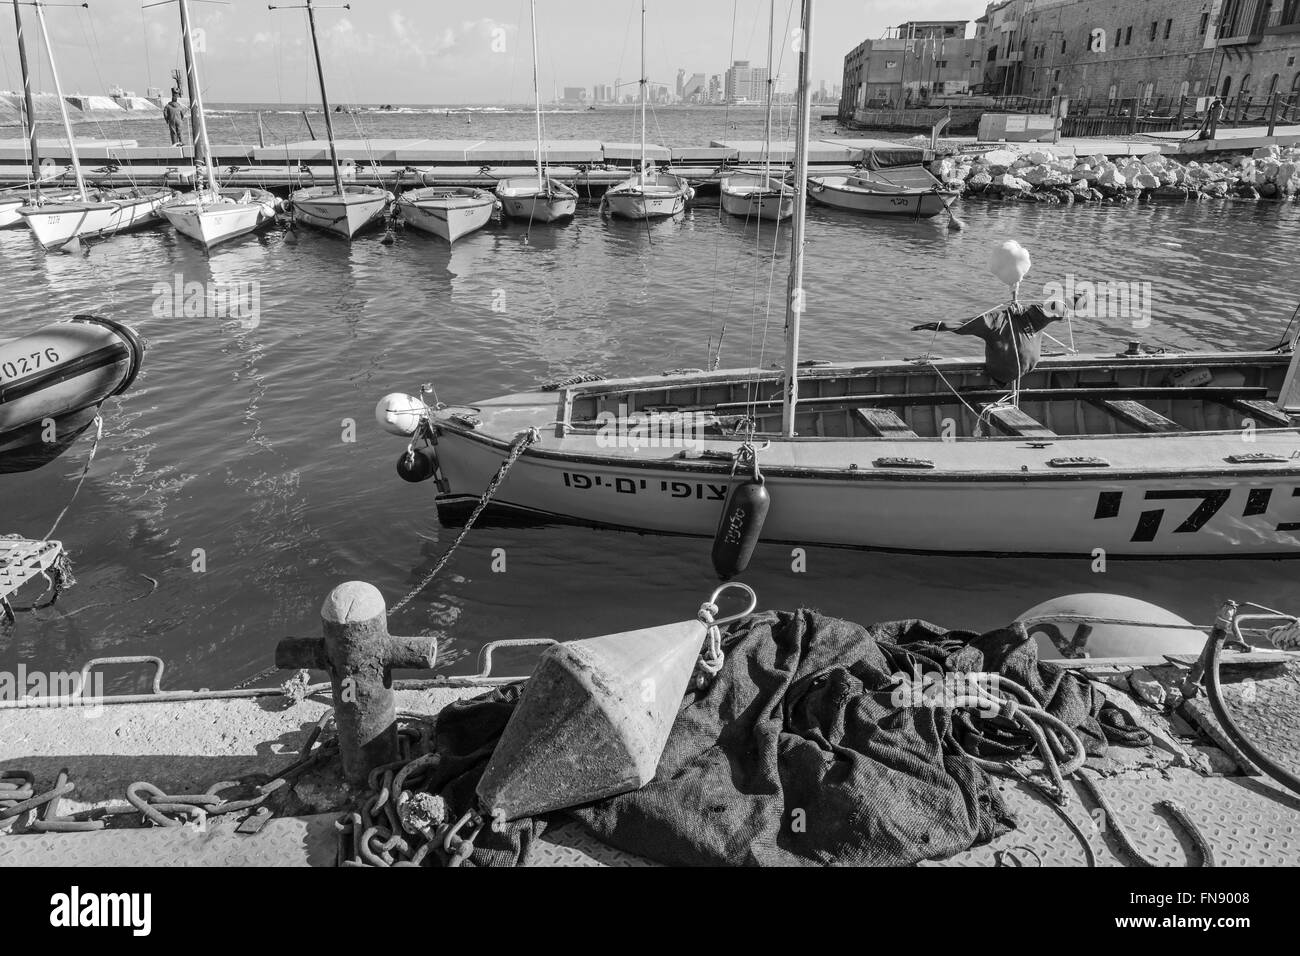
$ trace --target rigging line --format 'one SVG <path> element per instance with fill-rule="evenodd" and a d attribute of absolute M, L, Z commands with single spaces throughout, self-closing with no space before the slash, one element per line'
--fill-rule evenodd
<path fill-rule="evenodd" d="M 152 86 L 151 58 L 149 48 L 149 41 L 146 17 L 145 14 L 145 8 L 142 3 L 140 10 L 141 18 L 141 27 L 146 67 L 146 95 L 148 92 L 148 88 Z"/>
<path fill-rule="evenodd" d="M 104 79 L 95 53 L 100 47 L 93 20 L 86 9 L 82 8 L 79 23 L 87 51 L 87 55 L 98 84 L 101 89 L 105 88 Z M 126 176 L 133 188 L 138 188 L 139 184 L 134 175 L 133 168 L 119 163 L 118 168 L 126 170 Z M 115 117 L 113 121 L 116 125 L 119 140 L 126 140 L 122 117 Z M 97 117 L 91 120 L 102 139 L 107 139 L 102 123 Z M 111 159 L 115 152 L 110 145 L 107 152 Z M 89 33 L 87 33 L 87 23 L 89 23 Z"/>
<path fill-rule="evenodd" d="M 780 239 L 779 218 L 775 223 L 766 297 L 766 311 L 764 319 L 763 332 L 760 342 L 759 362 L 753 368 L 751 381 L 752 395 L 750 399 L 752 413 L 753 403 L 757 401 L 758 381 L 762 371 L 762 362 L 765 356 L 766 344 L 771 322 L 771 303 L 773 292 Z"/>

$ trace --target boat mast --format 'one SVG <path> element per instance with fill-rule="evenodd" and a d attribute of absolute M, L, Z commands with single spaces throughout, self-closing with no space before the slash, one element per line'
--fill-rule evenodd
<path fill-rule="evenodd" d="M 330 110 L 315 25 L 313 0 L 306 0 L 305 7 L 307 11 L 323 109 L 332 163 L 336 189 L 339 196 L 345 195 L 339 160 L 336 147 Z M 350 9 L 350 4 L 344 4 L 343 8 Z"/>
<path fill-rule="evenodd" d="M 770 152 L 771 142 L 773 94 L 774 90 L 774 79 L 772 75 L 773 63 L 775 0 L 770 0 L 767 69 L 768 74 L 767 85 L 767 95 L 764 140 L 764 177 L 763 188 L 767 187 L 771 172 Z"/>
<path fill-rule="evenodd" d="M 27 59 L 23 25 L 19 0 L 13 0 L 17 37 L 17 46 L 23 85 L 25 112 L 24 118 L 29 142 L 31 163 L 34 184 L 39 187 L 41 176 L 32 85 Z"/>
<path fill-rule="evenodd" d="M 197 123 L 199 145 L 207 173 L 208 187 L 215 198 L 218 190 L 213 159 L 210 147 L 196 60 L 192 44 L 192 33 L 189 19 L 188 0 L 178 0 L 181 24 L 184 56 L 186 61 L 187 83 L 193 122 Z"/>
<path fill-rule="evenodd" d="M 38 21 L 58 99 L 63 126 L 68 140 L 70 156 L 80 199 L 84 202 L 88 200 L 85 182 L 82 172 L 60 82 L 55 64 L 43 10 L 44 3 L 37 0 L 32 4 L 36 9 Z"/>
<path fill-rule="evenodd" d="M 641 126 L 640 157 L 641 167 L 640 176 L 642 185 L 646 184 L 646 117 L 648 80 L 646 74 L 646 59 L 645 55 L 646 45 L 645 27 L 646 21 L 646 7 L 645 0 L 641 2 L 641 69 L 640 83 L 641 105 Z"/>
<path fill-rule="evenodd" d="M 808 167 L 808 145 L 811 107 L 809 86 L 810 52 L 814 0 L 803 0 L 800 35 L 798 95 L 798 122 L 796 140 L 794 197 L 791 237 L 791 268 L 787 292 L 786 329 L 786 389 L 783 401 L 783 435 L 787 438 L 795 437 L 795 422 L 798 398 L 798 367 L 800 320 L 804 308 L 803 269 Z"/>
<path fill-rule="evenodd" d="M 537 144 L 537 165 L 538 185 L 539 189 L 545 189 L 542 155 L 542 133 L 540 91 L 538 69 L 538 52 L 536 22 L 536 0 L 530 0 L 531 27 L 532 32 L 533 69 L 535 100 Z"/>

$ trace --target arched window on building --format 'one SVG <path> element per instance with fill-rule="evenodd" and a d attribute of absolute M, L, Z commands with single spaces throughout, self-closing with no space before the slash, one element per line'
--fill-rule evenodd
<path fill-rule="evenodd" d="M 1108 101 L 1113 103 L 1117 97 L 1117 85 L 1112 84 L 1109 89 L 1108 97 Z"/>
<path fill-rule="evenodd" d="M 1145 87 L 1142 101 L 1144 105 L 1149 106 L 1151 103 L 1154 96 L 1155 85 L 1152 83 L 1148 83 Z"/>
<path fill-rule="evenodd" d="M 1240 82 L 1239 91 L 1239 95 L 1247 97 L 1251 96 L 1251 85 L 1252 75 L 1248 73 L 1243 76 Z"/>
<path fill-rule="evenodd" d="M 1232 88 L 1232 76 L 1226 76 L 1223 80 L 1220 93 L 1220 97 L 1226 99 L 1231 94 Z"/>
<path fill-rule="evenodd" d="M 1278 91 L 1280 80 L 1280 74 L 1274 73 L 1271 78 L 1268 90 L 1268 94 L 1270 97 Z"/>
<path fill-rule="evenodd" d="M 1293 79 L 1291 86 L 1292 92 L 1300 93 L 1300 73 L 1299 71 Z"/>
<path fill-rule="evenodd" d="M 1180 84 L 1179 91 L 1179 97 L 1184 98 L 1188 96 L 1190 91 L 1190 85 L 1188 81 L 1184 81 Z"/>

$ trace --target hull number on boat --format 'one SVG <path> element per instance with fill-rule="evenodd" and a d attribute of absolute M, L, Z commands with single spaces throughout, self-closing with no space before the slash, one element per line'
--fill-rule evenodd
<path fill-rule="evenodd" d="M 51 346 L 42 351 L 36 351 L 26 356 L 20 356 L 11 361 L 0 363 L 0 378 L 11 379 L 16 379 L 58 362 L 60 354 Z"/>
<path fill-rule="evenodd" d="M 726 501 L 727 484 L 719 484 L 683 481 L 636 479 L 628 477 L 616 477 L 578 473 L 563 472 L 564 486 L 581 490 L 606 489 L 623 494 L 656 493 L 679 499 L 693 499 L 709 501 Z"/>
<path fill-rule="evenodd" d="M 1143 500 L 1150 502 L 1173 501 L 1189 501 L 1198 502 L 1185 519 L 1171 531 L 1175 534 L 1194 533 L 1199 531 L 1227 505 L 1233 494 L 1232 489 L 1146 491 Z M 1161 531 L 1166 509 L 1156 508 L 1140 511 L 1131 542 L 1152 542 Z M 1254 517 L 1266 514 L 1273 494 L 1273 488 L 1247 488 L 1242 513 L 1242 517 Z M 1115 518 L 1119 516 L 1124 494 L 1122 491 L 1104 491 L 1099 493 L 1093 520 Z M 1300 532 L 1300 522 L 1281 522 L 1275 527 L 1278 532 Z M 1292 491 L 1292 497 L 1300 497 L 1300 487 Z"/>

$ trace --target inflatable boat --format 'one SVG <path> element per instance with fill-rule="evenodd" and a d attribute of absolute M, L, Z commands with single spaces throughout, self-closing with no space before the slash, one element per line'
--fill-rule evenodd
<path fill-rule="evenodd" d="M 108 398 L 122 393 L 132 385 L 141 366 L 145 343 L 135 331 L 124 324 L 99 316 L 79 315 L 68 321 L 50 324 L 29 335 L 0 343 L 0 474 L 32 470 L 54 459 L 94 422 L 99 406 Z"/>

